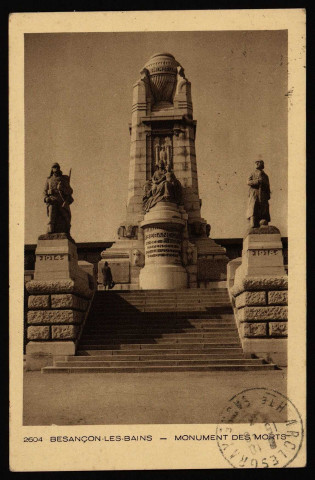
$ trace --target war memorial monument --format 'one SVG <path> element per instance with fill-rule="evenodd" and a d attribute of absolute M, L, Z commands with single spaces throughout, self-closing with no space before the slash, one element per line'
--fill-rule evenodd
<path fill-rule="evenodd" d="M 98 277 L 93 276 L 93 265 L 78 261 L 76 245 L 70 234 L 72 191 L 69 176 L 62 174 L 59 164 L 54 164 L 45 186 L 44 197 L 48 215 L 47 232 L 38 237 L 34 278 L 26 284 L 28 296 L 26 363 L 29 370 L 42 369 L 43 373 L 82 371 L 107 372 L 242 370 L 272 369 L 286 364 L 287 334 L 287 276 L 284 266 L 280 230 L 270 224 L 269 200 L 270 188 L 268 175 L 264 171 L 264 162 L 257 159 L 253 173 L 248 177 L 248 229 L 244 236 L 242 256 L 229 262 L 225 249 L 210 237 L 211 226 L 201 215 L 202 201 L 199 196 L 195 143 L 197 123 L 193 116 L 191 85 L 181 64 L 169 53 L 159 53 L 152 56 L 144 66 L 133 88 L 132 114 L 130 128 L 130 155 L 128 197 L 125 223 L 117 225 L 118 238 L 112 247 L 103 251 L 98 266 Z M 116 286 L 109 292 L 104 290 L 102 274 L 104 262 L 110 266 Z M 247 159 L 250 169 L 255 159 Z"/>

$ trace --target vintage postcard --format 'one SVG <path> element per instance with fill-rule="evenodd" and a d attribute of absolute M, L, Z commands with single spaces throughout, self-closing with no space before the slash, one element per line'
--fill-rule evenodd
<path fill-rule="evenodd" d="M 268 10 L 33 13 L 12 14 L 9 19 L 10 135 L 10 465 L 12 471 L 58 471 L 304 467 L 306 463 L 306 306 L 305 83 L 306 15 L 303 9 Z"/>

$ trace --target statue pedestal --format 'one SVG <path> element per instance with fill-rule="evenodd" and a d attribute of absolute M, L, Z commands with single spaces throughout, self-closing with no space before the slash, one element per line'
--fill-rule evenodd
<path fill-rule="evenodd" d="M 180 211 L 176 204 L 167 202 L 160 202 L 145 215 L 141 226 L 144 231 L 145 253 L 145 265 L 140 272 L 139 279 L 139 284 L 141 289 L 174 289 L 187 288 L 187 273 L 182 264 L 182 235 L 187 219 L 187 213 Z"/>
<path fill-rule="evenodd" d="M 40 235 L 36 251 L 36 258 L 34 279 L 26 283 L 26 288 L 29 295 L 28 300 L 27 327 L 26 364 L 27 370 L 38 370 L 45 366 L 53 364 L 53 359 L 59 356 L 74 355 L 76 350 L 76 346 L 82 330 L 90 304 L 95 286 L 94 277 L 79 267 L 76 246 L 74 240 L 64 233 Z M 85 262 L 85 268 L 93 269 L 93 266 Z"/>
<path fill-rule="evenodd" d="M 286 366 L 287 350 L 287 332 L 288 320 L 287 311 L 288 299 L 287 295 L 288 283 L 283 261 L 282 244 L 279 230 L 272 226 L 261 226 L 263 227 L 250 229 L 243 242 L 242 262 L 235 272 L 234 284 L 229 286 L 244 353 L 257 355 L 282 366 Z"/>

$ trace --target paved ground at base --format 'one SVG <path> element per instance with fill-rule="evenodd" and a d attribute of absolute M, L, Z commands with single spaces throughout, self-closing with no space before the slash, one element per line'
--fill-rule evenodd
<path fill-rule="evenodd" d="M 66 374 L 44 375 L 39 372 L 24 372 L 24 425 L 42 425 L 131 424 L 155 424 L 218 423 L 220 413 L 230 398 L 246 388 L 265 387 L 277 390 L 286 395 L 286 369 L 262 372 L 189 372 L 173 373 L 169 372 L 124 374 Z"/>

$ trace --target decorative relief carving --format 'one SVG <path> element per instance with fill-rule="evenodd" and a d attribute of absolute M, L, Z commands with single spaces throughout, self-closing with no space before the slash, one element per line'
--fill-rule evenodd
<path fill-rule="evenodd" d="M 189 242 L 185 242 L 186 244 L 187 245 L 183 245 L 183 264 L 186 265 L 190 265 L 197 264 L 197 250 L 196 246 Z"/>
<path fill-rule="evenodd" d="M 142 252 L 138 249 L 134 249 L 132 252 L 132 266 L 136 266 L 141 267 L 144 265 L 144 256 Z"/>

